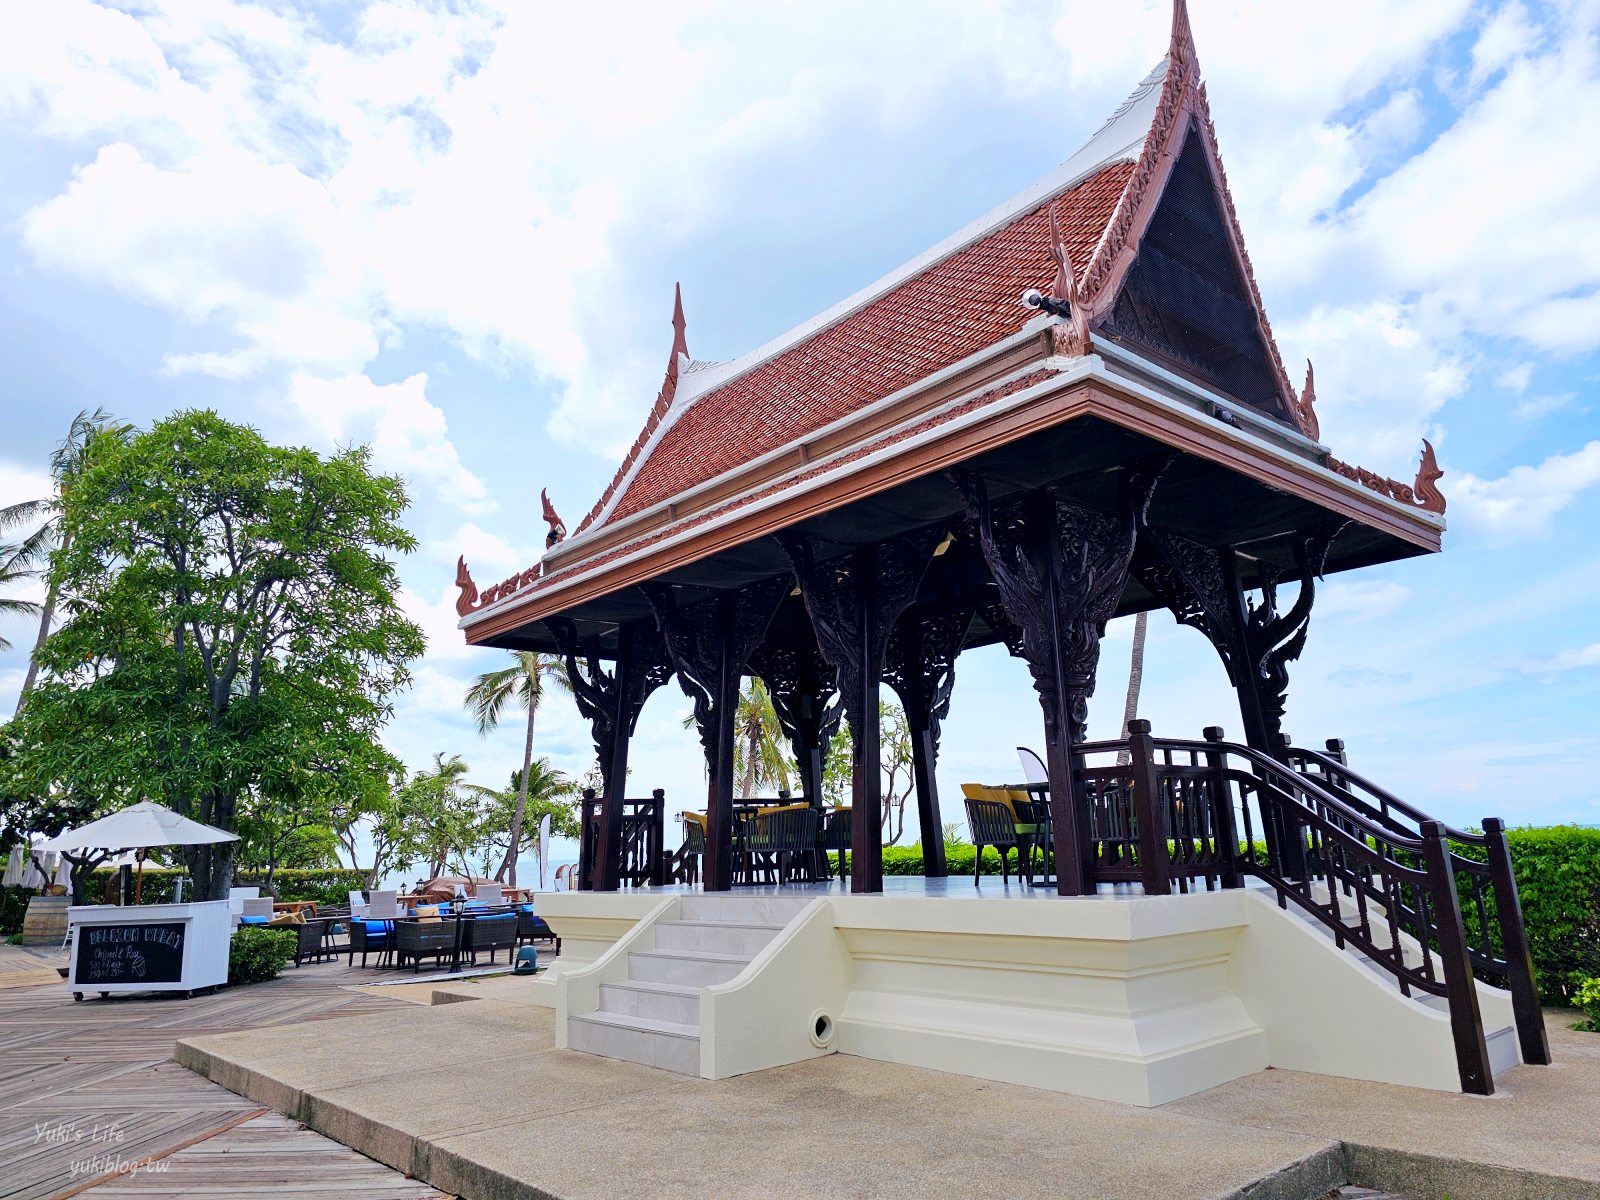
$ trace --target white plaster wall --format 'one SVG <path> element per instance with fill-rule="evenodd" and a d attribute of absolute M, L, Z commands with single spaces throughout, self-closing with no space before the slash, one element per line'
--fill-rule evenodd
<path fill-rule="evenodd" d="M 852 981 L 852 959 L 834 924 L 831 901 L 819 898 L 811 903 L 731 981 L 705 988 L 701 1000 L 701 1076 L 712 1080 L 828 1055 L 838 1048 L 837 1027 Z M 825 1015 L 836 1031 L 825 1045 L 817 1045 L 811 1037 L 817 1015 Z"/>

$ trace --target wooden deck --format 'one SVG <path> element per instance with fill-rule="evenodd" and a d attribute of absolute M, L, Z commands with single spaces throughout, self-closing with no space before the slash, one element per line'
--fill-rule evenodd
<path fill-rule="evenodd" d="M 165 1198 L 323 1196 L 362 1200 L 438 1200 L 440 1193 L 181 1068 L 170 1059 L 177 1037 L 345 1017 L 407 1007 L 404 1001 L 347 989 L 347 985 L 374 982 L 379 974 L 334 963 L 292 967 L 277 981 L 196 997 L 125 997 L 74 1003 L 52 969 L 66 962 L 64 953 L 0 946 L 0 1164 L 0 1198 L 24 1200 L 86 1196 Z"/>

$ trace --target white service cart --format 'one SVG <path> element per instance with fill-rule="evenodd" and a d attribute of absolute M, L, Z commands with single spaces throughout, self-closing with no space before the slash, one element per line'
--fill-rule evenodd
<path fill-rule="evenodd" d="M 97 992 L 103 997 L 116 993 L 175 991 L 191 994 L 199 990 L 219 987 L 227 983 L 232 914 L 228 900 L 203 902 L 121 906 L 74 906 L 68 910 L 71 944 L 68 986 L 76 1002 L 88 992 Z"/>

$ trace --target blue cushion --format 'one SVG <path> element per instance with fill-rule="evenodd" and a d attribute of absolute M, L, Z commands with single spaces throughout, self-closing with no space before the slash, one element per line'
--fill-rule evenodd
<path fill-rule="evenodd" d="M 255 916 L 241 916 L 240 921 L 241 925 L 262 926 L 267 926 L 270 922 L 271 918 L 264 916 Z"/>
<path fill-rule="evenodd" d="M 465 910 L 470 911 L 487 909 L 487 903 L 482 901 L 467 901 L 464 906 Z"/>
<path fill-rule="evenodd" d="M 520 906 L 520 911 L 527 913 L 534 913 L 534 905 L 531 903 L 525 903 Z"/>
<path fill-rule="evenodd" d="M 362 922 L 369 938 L 375 935 L 384 935 L 388 930 L 388 923 L 381 921 L 366 920 Z"/>

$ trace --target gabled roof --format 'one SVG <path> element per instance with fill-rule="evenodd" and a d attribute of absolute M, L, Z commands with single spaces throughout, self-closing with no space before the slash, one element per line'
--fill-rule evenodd
<path fill-rule="evenodd" d="M 817 317 L 732 363 L 703 364 L 686 362 L 681 299 L 674 306 L 675 339 L 665 381 L 640 435 L 599 501 L 579 525 L 577 536 L 643 511 L 830 423 L 1015 332 L 1033 315 L 1016 302 L 1020 292 L 1051 279 L 1050 211 L 1054 210 L 1071 263 L 1085 263 L 1079 290 L 1093 325 L 1107 319 L 1194 117 L 1194 131 L 1215 171 L 1232 243 L 1257 321 L 1263 354 L 1274 377 L 1276 413 L 1304 432 L 1256 290 L 1216 151 L 1185 5 L 1177 3 L 1168 55 L 1078 152 L 1046 177 L 932 249 Z"/>
<path fill-rule="evenodd" d="M 1222 169 L 1184 1 L 1176 0 L 1168 54 L 1078 152 L 1049 175 L 920 256 L 820 315 L 733 362 L 703 364 L 688 357 L 681 297 L 674 297 L 674 337 L 664 381 L 644 426 L 606 490 L 570 539 L 551 548 L 540 567 L 504 582 L 480 600 L 463 592 L 463 617 L 531 588 L 539 594 L 573 588 L 575 578 L 643 556 L 805 487 L 982 415 L 979 410 L 1032 388 L 1041 369 L 1060 377 L 1074 366 L 1093 366 L 1095 353 L 1135 358 L 1246 416 L 1322 467 L 1310 380 L 1302 397 L 1291 389 L 1268 324 Z M 1046 319 L 1018 302 L 1024 289 L 1049 287 L 1072 306 L 1072 320 Z M 962 377 L 962 395 L 941 400 L 944 379 Z M 1045 358 L 1021 347 L 1043 336 Z"/>

